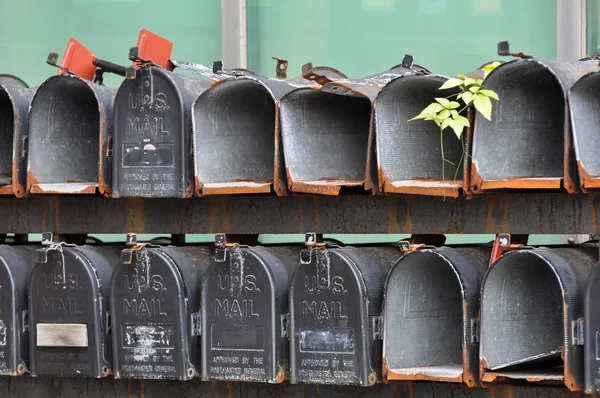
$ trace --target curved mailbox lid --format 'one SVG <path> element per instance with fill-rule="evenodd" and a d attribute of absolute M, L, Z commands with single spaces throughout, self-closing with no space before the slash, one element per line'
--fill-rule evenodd
<path fill-rule="evenodd" d="M 114 133 L 113 197 L 190 197 L 193 193 L 193 162 L 191 154 L 192 123 L 191 118 L 192 103 L 198 94 L 208 88 L 215 81 L 209 78 L 198 79 L 165 70 L 148 62 L 137 69 L 135 79 L 127 79 L 121 85 L 115 98 Z"/>
<path fill-rule="evenodd" d="M 35 264 L 35 246 L 7 246 L 1 245 L 0 250 L 0 374 L 16 376 L 27 372 L 29 363 L 29 342 L 27 302 L 28 298 L 28 288 L 31 272 Z"/>
<path fill-rule="evenodd" d="M 310 263 L 302 264 L 294 273 L 290 287 L 290 363 L 292 383 L 342 384 L 369 386 L 381 380 L 381 362 L 382 348 L 381 341 L 373 341 L 371 316 L 381 314 L 385 276 L 399 256 L 399 250 L 392 248 L 363 247 L 359 248 L 342 248 L 306 249 L 304 256 L 310 258 Z"/>
<path fill-rule="evenodd" d="M 221 194 L 268 193 L 273 189 L 279 196 L 287 193 L 286 178 L 280 127 L 279 101 L 287 93 L 301 87 L 311 86 L 318 87 L 316 83 L 301 77 L 285 80 L 261 77 L 250 71 L 238 71 L 236 76 L 231 75 L 215 84 L 195 100 L 193 113 L 194 127 L 196 192 L 199 196 Z M 334 78 L 345 77 L 340 71 L 325 67 L 316 67 L 315 71 Z M 202 74 L 206 73 L 202 68 L 187 64 L 185 68 Z"/>
<path fill-rule="evenodd" d="M 501 64 L 489 74 L 483 85 L 484 89 L 494 90 L 501 99 L 493 105 L 491 121 L 476 115 L 474 125 L 470 188 L 473 193 L 497 189 L 560 189 L 562 185 L 570 192 L 577 192 L 579 188 L 570 130 L 569 109 L 567 105 L 567 94 L 572 85 L 582 76 L 598 69 L 597 62 L 583 61 L 569 63 L 542 59 L 529 58 L 515 60 Z"/>
<path fill-rule="evenodd" d="M 307 87 L 292 91 L 282 98 L 280 105 L 282 136 L 289 190 L 299 192 L 337 195 L 342 187 L 363 187 L 376 190 L 378 186 L 377 181 L 372 104 L 380 90 L 392 80 L 407 74 L 426 73 L 426 69 L 411 65 L 399 65 L 386 72 L 358 80 L 342 79 L 335 79 L 324 84 L 321 88 Z"/>
<path fill-rule="evenodd" d="M 583 357 L 583 347 L 575 344 L 573 323 L 583 316 L 584 291 L 589 270 L 598 258 L 597 248 L 591 247 L 574 248 L 546 248 L 518 250 L 506 253 L 493 263 L 482 281 L 480 354 L 480 378 L 483 385 L 513 380 L 532 382 L 565 384 L 570 390 L 582 389 L 584 384 Z"/>
<path fill-rule="evenodd" d="M 600 188 L 600 164 L 596 155 L 600 148 L 600 144 L 598 140 L 598 126 L 600 122 L 600 103 L 598 99 L 600 95 L 600 74 L 597 72 L 593 72 L 584 76 L 575 83 L 571 88 L 569 92 L 569 107 L 573 133 L 573 139 L 577 169 L 579 176 L 580 187 L 584 191 Z"/>
<path fill-rule="evenodd" d="M 600 304 L 600 263 L 596 263 L 592 269 L 588 278 L 584 307 L 585 308 L 584 321 L 585 330 L 584 337 L 585 361 L 584 365 L 585 373 L 585 392 L 589 394 L 600 392 L 600 314 L 598 302 Z"/>
<path fill-rule="evenodd" d="M 398 260 L 390 272 L 386 281 L 384 311 L 383 374 L 386 381 L 401 380 L 421 380 L 463 382 L 472 387 L 479 385 L 479 345 L 472 339 L 471 320 L 479 317 L 480 283 L 487 269 L 490 256 L 490 248 L 457 247 L 423 248 L 403 256 Z"/>
<path fill-rule="evenodd" d="M 38 87 L 32 100 L 29 112 L 28 161 L 27 176 L 27 192 L 38 194 L 93 194 L 97 191 L 104 195 L 110 195 L 111 177 L 111 159 L 108 155 L 108 139 L 112 131 L 112 113 L 115 90 L 97 84 L 72 74 L 59 74 L 49 78 Z"/>
<path fill-rule="evenodd" d="M 0 75 L 0 195 L 14 195 L 21 198 L 25 193 L 27 173 L 27 146 L 28 124 L 28 113 L 34 90 L 22 85 L 14 85 L 12 81 L 4 82 Z"/>
<path fill-rule="evenodd" d="M 292 273 L 298 264 L 299 248 L 287 247 L 239 247 L 227 248 L 225 257 L 216 258 L 203 277 L 202 300 L 202 380 L 228 380 L 279 383 L 289 378 L 289 360 L 288 341 L 282 334 L 281 317 L 288 312 L 288 288 Z"/>
<path fill-rule="evenodd" d="M 107 332 L 108 288 L 113 268 L 118 264 L 120 247 L 116 246 L 95 247 L 83 246 L 78 247 L 62 244 L 56 244 L 47 248 L 39 249 L 37 263 L 32 273 L 29 288 L 29 303 L 31 370 L 32 375 L 47 375 L 103 377 L 111 374 L 111 347 L 110 336 Z"/>
<path fill-rule="evenodd" d="M 17 76 L 8 74 L 0 74 L 0 84 L 12 84 L 10 85 L 18 86 L 24 88 L 29 88 L 29 85 L 22 79 Z"/>
<path fill-rule="evenodd" d="M 192 335 L 192 312 L 196 312 L 200 305 L 200 290 L 202 274 L 212 259 L 212 253 L 201 247 L 148 247 L 141 246 L 123 251 L 125 261 L 116 268 L 111 281 L 110 294 L 114 370 L 115 378 L 167 379 L 188 380 L 194 377 L 200 371 L 199 338 Z"/>

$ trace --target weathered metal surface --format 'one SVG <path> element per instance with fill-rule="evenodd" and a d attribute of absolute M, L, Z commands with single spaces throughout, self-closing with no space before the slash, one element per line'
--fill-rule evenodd
<path fill-rule="evenodd" d="M 482 283 L 481 314 L 480 376 L 482 384 L 507 383 L 518 381 L 549 384 L 562 384 L 572 391 L 584 388 L 584 351 L 582 346 L 575 343 L 573 323 L 583 316 L 586 281 L 591 267 L 598 259 L 598 247 L 591 246 L 574 248 L 546 248 L 517 250 L 506 253 L 494 263 L 486 274 Z"/>
<path fill-rule="evenodd" d="M 27 178 L 27 192 L 33 194 L 92 194 L 96 192 L 108 196 L 110 192 L 112 173 L 109 143 L 112 132 L 112 113 L 115 90 L 101 86 L 72 74 L 59 74 L 49 78 L 38 87 L 32 100 L 29 112 L 28 157 Z"/>
<path fill-rule="evenodd" d="M 0 84 L 9 84 L 22 87 L 23 88 L 29 88 L 29 85 L 22 79 L 14 75 L 6 74 L 0 74 Z"/>
<path fill-rule="evenodd" d="M 597 303 L 600 303 L 600 263 L 596 263 L 592 269 L 588 278 L 584 306 L 585 310 L 583 322 L 584 322 L 584 330 L 583 341 L 585 353 L 585 361 L 584 365 L 585 373 L 585 391 L 588 393 L 596 393 L 600 392 L 600 308 Z"/>
<path fill-rule="evenodd" d="M 295 271 L 290 284 L 290 305 L 289 326 L 291 383 L 306 383 L 371 386 L 382 380 L 382 341 L 374 339 L 372 317 L 381 313 L 384 281 L 391 267 L 400 254 L 397 248 L 390 247 L 338 248 L 319 247 L 304 249 L 300 256 L 301 265 Z"/>
<path fill-rule="evenodd" d="M 120 247 L 115 246 L 97 247 L 54 244 L 49 247 L 37 251 L 36 265 L 32 272 L 29 287 L 29 303 L 30 337 L 29 341 L 31 354 L 30 371 L 32 375 L 80 376 L 103 377 L 110 375 L 112 371 L 112 351 L 107 319 L 108 315 L 108 287 L 113 269 L 118 264 Z M 59 328 L 63 331 L 67 324 L 79 324 L 87 333 L 84 345 L 81 337 L 75 341 L 67 336 L 57 334 L 57 330 L 47 330 L 53 328 L 52 324 L 64 324 Z"/>
<path fill-rule="evenodd" d="M 10 82 L 6 83 L 0 80 L 0 195 L 4 194 L 22 197 L 25 193 L 27 170 L 27 146 L 28 124 L 28 113 L 34 90 L 25 86 L 15 85 Z"/>
<path fill-rule="evenodd" d="M 600 188 L 600 163 L 596 155 L 600 147 L 597 139 L 598 135 L 598 126 L 600 122 L 600 103 L 598 100 L 600 93 L 600 73 L 595 72 L 584 76 L 573 85 L 569 92 L 569 106 L 573 135 L 573 140 L 577 170 L 579 174 L 579 183 L 582 190 L 587 191 Z"/>
<path fill-rule="evenodd" d="M 402 256 L 391 270 L 386 282 L 384 302 L 384 326 L 383 376 L 387 381 L 406 380 L 421 380 L 455 382 L 463 382 L 470 387 L 479 386 L 479 347 L 476 328 L 472 328 L 472 320 L 479 316 L 480 284 L 487 268 L 490 255 L 490 248 L 459 247 L 453 248 L 425 248 Z"/>
<path fill-rule="evenodd" d="M 9 246 L 1 245 L 0 250 L 0 374 L 15 376 L 24 374 L 29 369 L 29 326 L 27 306 L 28 296 L 28 288 L 31 272 L 35 263 L 35 246 L 20 245 L 16 246 Z"/>
<path fill-rule="evenodd" d="M 254 381 L 259 382 L 280 383 L 289 378 L 289 344 L 280 318 L 288 312 L 288 289 L 292 273 L 297 266 L 301 247 L 241 247 L 235 244 L 216 248 L 214 260 L 203 277 L 202 293 L 202 380 Z"/>
<path fill-rule="evenodd" d="M 37 233 L 49 230 L 59 233 L 125 233 L 135 231 L 142 233 L 213 233 L 222 232 L 234 234 L 277 233 L 300 233 L 309 230 L 325 233 L 469 233 L 476 234 L 506 231 L 510 233 L 571 234 L 600 233 L 600 196 L 594 194 L 576 195 L 556 194 L 508 194 L 479 196 L 469 200 L 462 198 L 444 201 L 437 197 L 405 195 L 376 196 L 364 195 L 347 195 L 332 197 L 310 195 L 285 197 L 253 195 L 236 195 L 191 200 L 145 199 L 110 199 L 93 196 L 49 196 L 21 199 L 8 196 L 0 197 L 0 233 Z"/>
<path fill-rule="evenodd" d="M 116 268 L 111 281 L 110 292 L 110 306 L 112 327 L 113 371 L 116 378 L 159 379 L 189 380 L 200 373 L 200 337 L 192 334 L 192 315 L 200 310 L 200 288 L 203 274 L 212 259 L 212 252 L 202 247 L 157 247 L 140 245 L 123 251 L 121 264 Z"/>
<path fill-rule="evenodd" d="M 502 189 L 534 189 L 557 190 L 564 187 L 568 192 L 579 192 L 579 187 L 570 124 L 567 94 L 572 85 L 582 76 L 598 69 L 597 61 L 582 61 L 568 63 L 550 60 L 527 58 L 510 61 L 499 66 L 489 74 L 483 85 L 484 89 L 494 90 L 501 100 L 493 103 L 491 122 L 479 115 L 475 116 L 470 189 L 474 193 Z"/>
<path fill-rule="evenodd" d="M 150 63 L 146 63 L 137 68 L 135 78 L 125 80 L 120 87 L 115 98 L 114 138 L 113 197 L 190 197 L 193 193 L 192 126 L 192 103 L 199 93 L 207 89 L 215 80 L 205 77 L 195 78 L 168 71 Z"/>

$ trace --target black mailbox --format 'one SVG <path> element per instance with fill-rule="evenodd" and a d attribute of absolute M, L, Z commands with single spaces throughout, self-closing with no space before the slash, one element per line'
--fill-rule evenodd
<path fill-rule="evenodd" d="M 198 95 L 215 81 L 206 78 L 198 79 L 171 72 L 147 61 L 137 68 L 134 78 L 125 80 L 120 87 L 115 98 L 114 127 L 113 197 L 190 197 L 193 193 L 192 126 L 192 103 Z"/>
<path fill-rule="evenodd" d="M 399 256 L 398 249 L 381 247 L 341 248 L 312 246 L 301 252 L 301 265 L 294 273 L 290 287 L 290 308 L 289 323 L 291 383 L 337 384 L 370 386 L 381 380 L 382 359 L 382 345 L 380 340 L 374 340 L 373 316 L 381 313 L 385 277 Z"/>
<path fill-rule="evenodd" d="M 28 123 L 28 113 L 34 90 L 22 85 L 13 84 L 12 80 L 8 82 L 0 81 L 0 194 L 13 195 L 21 198 L 25 192 L 27 172 L 27 145 Z"/>
<path fill-rule="evenodd" d="M 470 188 L 473 193 L 502 189 L 565 189 L 570 192 L 579 191 L 567 100 L 567 94 L 572 85 L 582 76 L 598 69 L 596 61 L 564 62 L 534 58 L 523 58 L 504 63 L 493 70 L 484 81 L 482 88 L 496 91 L 500 101 L 494 101 L 490 121 L 479 115 L 475 116 L 473 134 Z"/>
<path fill-rule="evenodd" d="M 235 245 L 222 245 L 216 249 L 214 261 L 208 269 L 203 279 L 202 296 L 202 379 L 207 380 L 224 380 L 280 383 L 289 377 L 289 359 L 288 342 L 281 324 L 282 315 L 288 313 L 288 288 L 292 273 L 298 263 L 299 249 L 287 247 L 251 247 Z M 221 241 L 217 241 L 217 246 L 225 241 L 221 235 Z"/>
<path fill-rule="evenodd" d="M 531 382 L 566 385 L 570 390 L 581 390 L 584 385 L 584 353 L 581 336 L 583 331 L 578 320 L 583 317 L 585 289 L 590 268 L 598 259 L 598 248 L 582 246 L 578 248 L 554 248 L 524 249 L 508 252 L 494 262 L 482 281 L 480 353 L 480 378 L 483 385 L 507 382 Z"/>
<path fill-rule="evenodd" d="M 37 262 L 31 276 L 29 291 L 29 301 L 31 372 L 34 376 L 45 375 L 103 377 L 111 374 L 111 344 L 109 332 L 108 309 L 108 288 L 112 271 L 119 261 L 120 248 L 115 246 L 77 246 L 58 243 L 37 251 Z"/>
<path fill-rule="evenodd" d="M 387 279 L 385 288 L 384 319 L 383 377 L 388 381 L 407 380 L 423 380 L 453 382 L 463 382 L 471 387 L 479 385 L 479 345 L 476 339 L 476 328 L 470 327 L 479 315 L 480 283 L 488 267 L 490 248 L 458 247 L 454 248 L 442 247 L 438 248 L 424 248 L 402 256 L 393 267 Z"/>
<path fill-rule="evenodd" d="M 188 380 L 200 373 L 200 317 L 198 313 L 200 306 L 200 291 L 202 274 L 213 258 L 213 254 L 207 248 L 197 247 L 166 247 L 138 245 L 130 249 L 125 249 L 122 254 L 122 263 L 116 268 L 111 282 L 110 297 L 112 327 L 114 372 L 115 378 L 166 379 Z"/>
<path fill-rule="evenodd" d="M 0 74 L 0 84 L 4 84 L 8 83 L 9 84 L 19 86 L 23 88 L 28 88 L 29 86 L 25 81 L 17 76 L 8 74 Z"/>
<path fill-rule="evenodd" d="M 27 192 L 38 194 L 93 194 L 97 192 L 107 196 L 110 194 L 111 176 L 110 138 L 112 133 L 112 110 L 115 90 L 92 82 L 95 67 L 93 54 L 72 38 L 63 57 L 59 73 L 49 78 L 38 87 L 32 100 L 29 117 Z M 86 65 L 80 75 L 71 70 L 67 69 L 69 63 L 77 65 L 77 59 Z"/>
<path fill-rule="evenodd" d="M 29 328 L 27 304 L 28 296 L 28 286 L 35 259 L 35 248 L 31 246 L 2 246 L 0 248 L 0 375 L 21 375 L 29 369 Z"/>

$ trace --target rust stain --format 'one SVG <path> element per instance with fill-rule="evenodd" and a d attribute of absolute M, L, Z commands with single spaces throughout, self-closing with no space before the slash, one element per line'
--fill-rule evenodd
<path fill-rule="evenodd" d="M 398 217 L 397 210 L 397 200 L 391 200 L 389 201 L 390 205 L 389 220 L 389 224 L 388 233 L 390 234 L 394 234 L 399 232 L 400 230 L 397 217 Z"/>
<path fill-rule="evenodd" d="M 412 197 L 407 197 L 406 200 L 405 215 L 405 219 L 404 232 L 409 233 L 413 231 L 413 228 L 411 216 L 411 205 Z"/>
<path fill-rule="evenodd" d="M 567 122 L 565 128 L 564 148 L 563 155 L 563 169 L 564 179 L 563 184 L 567 192 L 572 194 L 580 192 L 580 187 L 571 177 L 571 157 L 574 153 L 574 149 L 572 136 L 571 131 L 570 124 L 571 123 Z M 564 116 L 566 120 L 570 120 L 569 112 L 569 108 L 567 104 L 566 98 L 567 94 L 565 92 L 565 103 Z"/>
<path fill-rule="evenodd" d="M 24 193 L 25 193 L 24 187 L 20 184 L 19 183 L 15 183 L 12 185 L 14 194 L 17 198 L 21 198 L 24 197 Z M 13 179 L 13 181 L 16 181 L 16 179 Z"/>
<path fill-rule="evenodd" d="M 591 223 L 591 231 L 595 233 L 597 231 L 596 210 L 594 206 L 594 202 L 595 196 L 589 194 L 588 198 L 589 206 L 591 210 L 590 225 Z"/>
<path fill-rule="evenodd" d="M 583 190 L 594 189 L 600 188 L 600 176 L 592 176 L 585 168 L 582 164 L 580 160 L 577 160 L 577 167 L 579 175 L 580 181 L 580 185 Z"/>
<path fill-rule="evenodd" d="M 382 359 L 382 376 L 383 382 L 387 384 L 388 382 L 388 377 L 389 367 L 387 363 L 387 359 L 386 356 L 383 356 Z"/>
<path fill-rule="evenodd" d="M 488 197 L 487 200 L 487 211 L 486 228 L 486 232 L 490 233 L 491 232 L 495 231 L 494 222 L 493 212 L 495 204 L 495 198 L 493 197 Z"/>
<path fill-rule="evenodd" d="M 460 190 L 462 186 L 462 181 L 456 181 L 456 186 L 451 188 L 445 187 L 427 186 L 429 187 L 417 186 L 402 186 L 400 187 L 394 186 L 394 182 L 386 181 L 384 187 L 385 193 L 403 194 L 418 195 L 457 198 L 460 196 Z M 450 182 L 437 181 L 441 184 L 447 184 Z"/>
<path fill-rule="evenodd" d="M 106 183 L 104 176 L 104 167 L 107 160 L 105 149 L 105 141 L 103 133 L 106 128 L 106 121 L 105 117 L 100 117 L 99 124 L 99 149 L 100 153 L 99 160 L 98 187 L 98 192 L 102 195 L 106 197 L 110 197 L 111 191 L 111 186 Z M 99 114 L 103 116 L 104 112 L 102 106 L 99 105 Z M 113 171 L 110 169 L 109 173 Z"/>
<path fill-rule="evenodd" d="M 30 192 L 32 185 L 37 185 L 38 183 L 37 179 L 35 177 L 31 168 L 28 168 L 27 171 L 27 180 L 26 178 L 27 184 L 27 192 Z"/>
<path fill-rule="evenodd" d="M 198 176 L 194 176 L 195 191 L 196 195 L 196 196 L 201 197 L 203 196 L 203 183 L 199 180 Z"/>
<path fill-rule="evenodd" d="M 382 194 L 381 169 L 377 164 L 377 148 L 375 134 L 374 111 L 372 102 L 371 107 L 371 113 L 369 125 L 366 166 L 365 171 L 365 182 L 364 184 L 365 190 L 371 190 L 372 194 Z M 372 168 L 374 164 L 377 168 L 377 172 L 376 181 L 373 181 L 371 168 Z"/>
<path fill-rule="evenodd" d="M 56 196 L 54 203 L 55 201 L 54 207 L 55 205 L 54 216 L 55 214 L 54 226 L 53 231 L 58 233 L 59 231 L 60 233 L 60 197 Z"/>
<path fill-rule="evenodd" d="M 137 233 L 145 233 L 145 204 L 146 203 L 143 199 L 133 198 L 126 198 L 125 201 L 126 225 L 126 230 Z"/>
<path fill-rule="evenodd" d="M 4 186 L 0 186 L 0 195 L 13 195 L 13 186 L 11 185 L 8 185 Z"/>
<path fill-rule="evenodd" d="M 482 192 L 481 188 L 483 183 L 483 179 L 479 173 L 476 165 L 473 161 L 473 163 L 471 163 L 471 168 L 469 181 L 470 193 L 474 194 L 478 194 L 482 193 Z"/>
<path fill-rule="evenodd" d="M 275 101 L 275 133 L 274 142 L 275 146 L 274 169 L 274 190 L 278 196 L 283 196 L 287 195 L 287 188 L 286 177 L 283 172 L 285 163 L 284 157 L 280 123 L 280 118 L 279 101 Z"/>
<path fill-rule="evenodd" d="M 211 187 L 203 184 L 202 195 L 219 195 L 242 194 L 249 194 L 270 193 L 271 191 L 272 182 L 256 182 L 256 184 L 260 184 L 262 185 L 248 186 L 235 186 L 237 185 L 225 186 L 225 185 L 218 187 Z"/>
<path fill-rule="evenodd" d="M 58 195 L 67 194 L 96 194 L 96 186 L 92 185 L 87 185 L 82 189 L 75 192 L 65 192 L 58 190 L 47 189 L 43 189 L 40 185 L 36 184 L 32 184 L 30 187 L 28 192 L 32 194 L 60 194 Z"/>

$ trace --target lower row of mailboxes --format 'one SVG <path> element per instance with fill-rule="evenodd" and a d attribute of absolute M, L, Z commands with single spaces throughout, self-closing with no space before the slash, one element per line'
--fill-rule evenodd
<path fill-rule="evenodd" d="M 489 268 L 490 247 L 428 247 L 401 255 L 395 247 L 273 247 L 226 245 L 214 248 L 195 246 L 78 246 L 55 243 L 45 247 L 0 245 L 0 373 L 7 375 L 47 375 L 131 378 L 227 380 L 277 382 L 371 385 L 379 381 L 422 380 L 461 382 L 474 386 L 508 382 L 539 382 L 564 385 L 573 390 L 597 391 L 600 383 L 600 270 L 597 247 L 525 248 L 507 252 Z"/>

